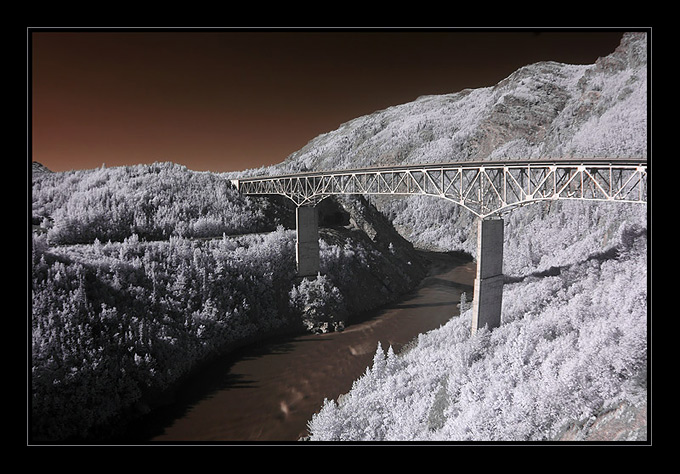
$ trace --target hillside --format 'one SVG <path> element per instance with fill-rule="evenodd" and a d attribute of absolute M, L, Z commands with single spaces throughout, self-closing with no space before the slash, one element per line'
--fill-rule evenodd
<path fill-rule="evenodd" d="M 471 160 L 598 157 L 615 158 L 647 158 L 647 39 L 645 33 L 626 33 L 615 51 L 590 65 L 572 65 L 550 62 L 531 64 L 519 69 L 493 87 L 470 89 L 444 95 L 422 97 L 412 102 L 391 107 L 344 123 L 338 129 L 318 136 L 279 165 L 246 171 L 241 175 L 272 174 L 311 170 L 328 170 L 382 165 L 420 163 L 440 163 Z M 403 236 L 420 247 L 436 250 L 462 250 L 474 253 L 476 237 L 469 214 L 445 201 L 424 197 L 387 198 L 371 197 L 371 201 L 390 219 Z"/>
<path fill-rule="evenodd" d="M 312 440 L 481 440 L 536 441 L 560 439 L 585 440 L 646 440 L 647 340 L 647 207 L 612 203 L 557 202 L 530 205 L 505 215 L 505 232 L 503 324 L 498 330 L 469 337 L 470 312 L 419 338 L 410 352 L 399 356 L 378 346 L 374 363 L 348 394 L 335 401 L 327 401 L 309 425 Z M 468 90 L 449 95 L 423 98 L 348 122 L 337 130 L 321 136 L 290 157 L 279 169 L 333 169 L 395 163 L 440 162 L 479 159 L 602 157 L 612 158 L 647 157 L 647 55 L 645 34 L 625 34 L 617 50 L 592 65 L 567 65 L 550 62 L 528 65 L 491 88 Z M 418 197 L 399 199 L 371 199 L 407 238 L 420 247 L 474 252 L 476 241 L 472 217 L 447 201 Z"/>
<path fill-rule="evenodd" d="M 571 65 L 552 62 L 543 62 L 525 66 L 492 87 L 465 90 L 445 95 L 425 96 L 409 103 L 394 106 L 344 123 L 336 130 L 320 135 L 278 165 L 260 170 L 269 173 L 305 170 L 328 170 L 403 163 L 433 163 L 488 159 L 606 157 L 612 158 L 647 157 L 647 62 L 646 35 L 642 33 L 625 34 L 617 50 L 592 65 Z"/>
<path fill-rule="evenodd" d="M 324 204 L 321 213 L 321 277 L 300 282 L 295 280 L 295 232 L 284 227 L 291 219 L 291 210 L 276 200 L 247 198 L 239 194 L 225 177 L 213 173 L 195 172 L 169 162 L 153 164 L 56 173 L 34 172 L 32 176 L 32 249 L 28 257 L 31 267 L 31 435 L 36 441 L 95 440 L 109 436 L 140 414 L 145 413 L 195 369 L 217 355 L 274 334 L 342 329 L 349 315 L 385 304 L 416 285 L 426 272 L 413 247 L 396 233 L 389 222 L 358 196 Z"/>
<path fill-rule="evenodd" d="M 312 441 L 455 441 L 472 442 L 495 441 L 535 442 L 555 440 L 595 441 L 647 441 L 647 335 L 646 236 L 630 233 L 630 239 L 616 247 L 617 258 L 594 257 L 564 269 L 557 275 L 532 277 L 505 286 L 503 298 L 503 324 L 493 331 L 483 330 L 470 337 L 471 311 L 467 311 L 440 328 L 419 336 L 409 351 L 397 355 L 389 348 L 378 347 L 372 365 L 354 384 L 351 391 L 335 400 L 328 400 L 308 424 Z"/>

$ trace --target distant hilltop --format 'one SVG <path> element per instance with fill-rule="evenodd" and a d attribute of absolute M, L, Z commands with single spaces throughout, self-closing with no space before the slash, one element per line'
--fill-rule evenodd
<path fill-rule="evenodd" d="M 52 172 L 52 171 L 42 164 L 36 161 L 32 161 L 32 171 L 33 173 L 44 172 Z"/>

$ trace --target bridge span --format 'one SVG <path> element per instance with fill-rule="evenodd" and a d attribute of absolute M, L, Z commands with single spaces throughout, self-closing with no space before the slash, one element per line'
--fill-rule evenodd
<path fill-rule="evenodd" d="M 473 301 L 473 332 L 482 327 L 499 327 L 501 320 L 502 290 L 503 214 L 521 206 L 536 202 L 554 200 L 575 200 L 647 203 L 647 163 L 646 159 L 579 159 L 488 161 L 474 161 L 453 163 L 404 165 L 345 170 L 308 172 L 276 176 L 261 176 L 232 180 L 233 185 L 244 195 L 282 195 L 292 200 L 297 206 L 297 254 L 298 276 L 315 276 L 319 270 L 318 215 L 315 205 L 329 196 L 353 194 L 374 195 L 427 195 L 449 200 L 466 209 L 478 218 L 477 275 L 475 282 Z"/>

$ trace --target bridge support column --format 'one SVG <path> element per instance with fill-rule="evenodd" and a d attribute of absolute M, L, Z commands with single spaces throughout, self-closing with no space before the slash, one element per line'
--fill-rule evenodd
<path fill-rule="evenodd" d="M 316 276 L 320 270 L 318 216 L 318 211 L 316 207 L 310 206 L 297 207 L 296 216 L 296 232 L 297 236 L 296 253 L 297 271 L 299 277 L 310 276 Z"/>
<path fill-rule="evenodd" d="M 472 335 L 476 330 L 486 326 L 491 329 L 501 326 L 501 316 L 503 281 L 502 267 L 503 253 L 504 220 L 496 218 L 494 219 L 482 219 L 478 220 L 477 265 L 476 277 L 474 285 L 472 329 Z"/>

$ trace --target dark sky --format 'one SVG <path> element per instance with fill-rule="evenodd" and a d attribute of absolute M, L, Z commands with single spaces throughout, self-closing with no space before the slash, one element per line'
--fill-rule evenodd
<path fill-rule="evenodd" d="M 521 30 L 499 31 L 380 30 L 376 31 L 314 31 L 154 30 L 112 31 L 62 30 L 50 31 L 28 30 L 31 50 L 32 159 L 55 171 L 167 161 L 182 164 L 193 170 L 234 171 L 280 162 L 318 135 L 333 130 L 346 121 L 394 105 L 409 102 L 422 95 L 452 93 L 467 88 L 491 86 L 526 64 L 547 60 L 586 65 L 614 51 L 623 33 L 616 30 L 554 31 L 535 33 Z"/>

